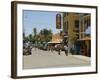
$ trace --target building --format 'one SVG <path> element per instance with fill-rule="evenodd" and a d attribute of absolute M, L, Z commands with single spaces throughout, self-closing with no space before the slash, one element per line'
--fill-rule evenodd
<path fill-rule="evenodd" d="M 60 33 L 57 33 L 52 35 L 52 38 L 51 42 L 48 43 L 55 43 L 53 44 L 60 43 L 61 43 L 63 38 L 62 37 L 61 35 L 60 37 Z"/>
<path fill-rule="evenodd" d="M 67 38 L 68 42 L 69 50 L 70 53 L 70 50 L 73 45 L 73 43 L 76 47 L 79 46 L 78 48 L 80 49 L 78 49 L 79 53 L 77 51 L 77 54 L 81 54 L 87 56 L 91 56 L 91 24 L 90 26 L 91 22 L 90 24 L 91 20 L 91 15 L 90 14 L 82 13 L 63 13 L 63 33 L 66 33 L 66 36 L 68 36 Z M 65 38 L 64 36 L 63 39 Z"/>

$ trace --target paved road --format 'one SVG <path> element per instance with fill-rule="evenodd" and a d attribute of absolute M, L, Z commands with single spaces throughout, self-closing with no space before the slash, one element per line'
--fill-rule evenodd
<path fill-rule="evenodd" d="M 24 56 L 23 57 L 23 68 L 25 69 L 40 68 L 56 67 L 68 67 L 83 66 L 89 66 L 90 64 L 90 58 L 84 56 L 78 55 L 72 55 L 66 56 L 64 52 L 61 52 L 61 55 L 57 55 L 59 54 L 55 51 L 54 52 L 48 51 L 38 50 L 40 49 L 35 50 L 33 47 L 32 51 L 32 55 Z"/>

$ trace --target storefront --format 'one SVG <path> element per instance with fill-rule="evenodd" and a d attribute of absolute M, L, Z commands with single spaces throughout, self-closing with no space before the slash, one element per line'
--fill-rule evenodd
<path fill-rule="evenodd" d="M 91 57 L 91 39 L 88 37 L 78 40 L 80 43 L 80 54 L 81 54 L 85 56 Z"/>

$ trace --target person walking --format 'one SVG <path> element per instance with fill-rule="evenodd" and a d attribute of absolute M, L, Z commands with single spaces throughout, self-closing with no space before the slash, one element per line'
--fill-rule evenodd
<path fill-rule="evenodd" d="M 64 45 L 65 55 L 68 56 L 68 45 Z"/>
<path fill-rule="evenodd" d="M 72 53 L 73 56 L 75 50 L 74 43 L 71 47 L 71 48 L 70 52 Z"/>
<path fill-rule="evenodd" d="M 58 43 L 57 48 L 58 53 L 60 56 L 61 47 L 60 43 L 59 45 Z"/>

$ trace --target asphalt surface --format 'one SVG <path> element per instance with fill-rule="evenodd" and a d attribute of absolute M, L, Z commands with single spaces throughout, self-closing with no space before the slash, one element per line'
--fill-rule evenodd
<path fill-rule="evenodd" d="M 54 52 L 49 51 L 45 51 L 37 49 L 34 49 L 33 47 L 32 51 L 32 55 L 26 55 L 28 56 L 24 55 L 23 58 L 23 68 L 26 69 L 42 68 L 46 68 L 57 67 L 77 67 L 86 66 L 90 66 L 90 58 L 85 56 L 79 55 L 74 55 L 68 54 L 70 55 L 66 56 L 63 50 L 59 56 L 58 53 L 59 52 L 53 51 Z"/>

